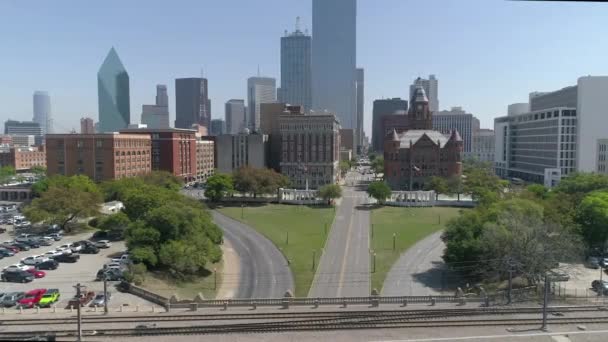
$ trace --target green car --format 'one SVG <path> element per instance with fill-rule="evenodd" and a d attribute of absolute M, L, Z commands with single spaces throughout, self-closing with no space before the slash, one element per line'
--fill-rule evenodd
<path fill-rule="evenodd" d="M 38 304 L 39 307 L 50 307 L 51 305 L 59 300 L 60 294 L 58 289 L 48 289 L 45 293 L 41 298 Z"/>

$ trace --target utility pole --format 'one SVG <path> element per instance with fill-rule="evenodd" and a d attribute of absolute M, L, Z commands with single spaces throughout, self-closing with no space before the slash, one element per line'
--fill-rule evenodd
<path fill-rule="evenodd" d="M 109 311 L 108 306 L 108 296 L 107 287 L 108 275 L 105 271 L 104 273 L 103 283 L 104 299 L 104 314 L 106 314 L 107 315 Z"/>
<path fill-rule="evenodd" d="M 76 298 L 78 298 L 77 309 L 77 341 L 79 342 L 83 341 L 82 336 L 82 327 L 81 308 L 81 304 L 80 300 L 82 294 L 81 289 L 86 288 L 86 286 L 82 286 L 79 282 L 77 285 L 73 287 L 76 288 Z"/>
<path fill-rule="evenodd" d="M 542 331 L 546 331 L 548 330 L 547 325 L 547 313 L 549 294 L 549 287 L 550 283 L 549 280 L 549 276 L 545 272 L 544 289 L 543 312 L 542 317 L 542 324 L 541 329 Z"/>

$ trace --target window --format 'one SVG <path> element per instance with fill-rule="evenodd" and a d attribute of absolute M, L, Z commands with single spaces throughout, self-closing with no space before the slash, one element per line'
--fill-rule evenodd
<path fill-rule="evenodd" d="M 103 141 L 101 140 L 97 140 L 96 143 L 96 147 L 99 148 L 103 147 Z"/>

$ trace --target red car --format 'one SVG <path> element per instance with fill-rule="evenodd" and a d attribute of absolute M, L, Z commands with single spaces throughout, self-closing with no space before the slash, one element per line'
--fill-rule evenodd
<path fill-rule="evenodd" d="M 28 308 L 32 308 L 38 304 L 41 298 L 45 293 L 47 289 L 36 289 L 30 291 L 26 293 L 24 298 L 23 298 L 17 302 L 17 307 Z"/>
<path fill-rule="evenodd" d="M 20 249 L 18 247 L 11 245 L 6 244 L 2 244 L 0 247 L 2 247 L 13 252 L 15 254 L 20 252 Z"/>
<path fill-rule="evenodd" d="M 31 268 L 25 271 L 31 274 L 36 278 L 41 278 L 45 277 L 46 273 L 46 272 L 38 270 L 34 268 Z"/>

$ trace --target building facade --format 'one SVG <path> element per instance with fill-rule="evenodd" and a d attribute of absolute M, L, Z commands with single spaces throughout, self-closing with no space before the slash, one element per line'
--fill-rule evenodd
<path fill-rule="evenodd" d="M 53 134 L 46 137 L 46 154 L 47 176 L 58 175 L 68 176 L 77 175 L 85 175 L 97 182 L 147 174 L 151 171 L 151 142 L 149 136 L 127 134 L 108 133 L 104 134 Z"/>
<path fill-rule="evenodd" d="M 216 136 L 219 135 L 226 134 L 226 125 L 224 120 L 220 119 L 213 119 L 212 118 L 211 123 L 210 135 Z"/>
<path fill-rule="evenodd" d="M 151 142 L 151 171 L 167 171 L 180 178 L 186 183 L 193 182 L 197 178 L 196 146 L 196 131 L 185 129 L 150 129 L 144 128 L 142 129 L 129 129 L 121 130 L 121 133 L 132 135 L 141 135 L 149 137 Z"/>
<path fill-rule="evenodd" d="M 44 140 L 44 136 L 42 132 L 42 128 L 39 123 L 31 121 L 17 121 L 8 119 L 4 124 L 4 132 L 5 134 L 13 136 L 13 142 L 14 144 L 16 139 L 21 146 L 25 146 L 25 139 L 29 139 L 29 136 L 34 136 L 34 145 L 39 145 L 43 144 Z M 18 138 L 24 136 L 28 138 Z M 26 146 L 30 146 L 33 144 L 29 144 Z"/>
<path fill-rule="evenodd" d="M 444 110 L 446 111 L 433 112 L 433 129 L 441 132 L 444 134 L 449 134 L 453 130 L 457 130 L 464 142 L 464 157 L 468 158 L 472 151 L 473 141 L 475 133 L 480 129 L 480 122 L 473 114 L 467 113 L 460 107 L 452 107 L 450 111 Z"/>
<path fill-rule="evenodd" d="M 95 127 L 94 122 L 92 118 L 84 118 L 84 117 L 80 119 L 80 133 L 83 134 L 95 134 Z"/>
<path fill-rule="evenodd" d="M 197 138 L 196 143 L 196 173 L 195 182 L 205 182 L 214 173 L 215 165 L 214 155 L 215 143 L 213 140 L 203 140 Z"/>
<path fill-rule="evenodd" d="M 190 129 L 195 124 L 203 126 L 209 130 L 211 118 L 210 113 L 210 102 L 208 96 L 208 83 L 206 78 L 182 78 L 175 80 L 176 115 L 175 128 Z"/>
<path fill-rule="evenodd" d="M 372 150 L 378 152 L 383 150 L 384 138 L 388 132 L 384 126 L 384 117 L 388 115 L 393 115 L 398 112 L 400 116 L 406 117 L 408 106 L 408 102 L 399 98 L 393 98 L 391 99 L 378 99 L 373 102 L 372 125 Z"/>
<path fill-rule="evenodd" d="M 287 34 L 281 38 L 281 83 L 278 92 L 278 101 L 284 103 L 303 106 L 305 112 L 312 108 L 311 82 L 311 36 L 303 32 L 299 28 L 299 18 L 294 32 Z"/>
<path fill-rule="evenodd" d="M 39 146 L 35 147 L 14 147 L 5 152 L 0 152 L 0 167 L 9 166 L 13 167 L 17 172 L 30 171 L 34 166 L 45 167 L 46 169 L 46 152 L 44 146 Z"/>
<path fill-rule="evenodd" d="M 494 163 L 495 143 L 495 138 L 494 131 L 490 129 L 480 129 L 473 136 L 472 150 L 470 156 L 472 158 L 479 161 L 483 162 Z"/>
<path fill-rule="evenodd" d="M 127 127 L 130 123 L 130 101 L 129 76 L 114 48 L 112 48 L 105 59 L 97 74 L 98 84 L 98 98 L 99 132 L 114 132 Z"/>
<path fill-rule="evenodd" d="M 229 134 L 237 134 L 245 128 L 246 116 L 245 101 L 241 99 L 232 99 L 227 101 L 225 105 L 225 111 L 226 133 Z"/>
<path fill-rule="evenodd" d="M 415 91 L 418 86 L 422 86 L 429 100 L 429 107 L 431 112 L 435 113 L 439 111 L 438 88 L 438 79 L 433 75 L 429 75 L 429 79 L 425 79 L 418 77 L 410 87 L 410 98 L 412 97 Z"/>
<path fill-rule="evenodd" d="M 393 189 L 422 190 L 429 178 L 433 176 L 444 177 L 460 176 L 462 172 L 462 161 L 461 157 L 463 146 L 463 142 L 456 129 L 448 136 L 432 129 L 433 125 L 433 113 L 429 107 L 429 101 L 422 86 L 418 86 L 414 92 L 410 102 L 411 106 L 408 113 L 408 129 L 401 133 L 394 130 L 384 140 L 384 178 Z"/>
<path fill-rule="evenodd" d="M 343 150 L 351 150 L 354 154 L 355 142 L 355 133 L 353 129 L 341 129 L 339 130 L 340 138 L 340 149 Z"/>
<path fill-rule="evenodd" d="M 304 114 L 304 110 L 302 106 L 296 105 L 289 105 L 285 103 L 266 103 L 261 105 L 260 126 L 260 133 L 268 135 L 269 154 L 267 159 L 268 167 L 280 173 L 281 149 L 282 142 L 279 123 L 281 115 L 288 114 Z"/>
<path fill-rule="evenodd" d="M 281 141 L 281 149 L 280 172 L 289 178 L 292 186 L 297 189 L 318 188 L 324 185 L 337 183 L 339 179 L 340 141 L 340 125 L 334 114 L 288 114 L 280 115 L 279 122 Z"/>
<path fill-rule="evenodd" d="M 268 136 L 256 133 L 250 133 L 248 129 L 244 129 L 241 133 L 234 135 L 223 135 L 216 137 L 217 163 L 218 172 L 223 173 L 231 173 L 241 167 L 248 166 L 256 168 L 265 168 L 267 164 L 268 144 Z"/>
<path fill-rule="evenodd" d="M 356 115 L 357 119 L 356 120 L 355 143 L 353 153 L 360 154 L 362 148 L 364 136 L 364 107 L 365 103 L 364 98 L 364 68 L 356 68 L 356 109 L 357 107 Z"/>
<path fill-rule="evenodd" d="M 312 99 L 313 109 L 318 112 L 327 111 L 336 115 L 341 127 L 355 129 L 357 125 L 356 92 L 356 68 L 357 64 L 356 51 L 356 32 L 357 0 L 312 0 L 313 39 L 312 44 Z"/>
<path fill-rule="evenodd" d="M 20 147 L 28 147 L 37 145 L 41 145 L 36 143 L 37 141 L 36 136 L 32 135 L 12 135 L 12 142 L 11 146 Z"/>
<path fill-rule="evenodd" d="M 152 129 L 165 129 L 170 127 L 169 119 L 168 100 L 167 90 L 166 85 L 157 85 L 156 90 L 156 100 L 154 105 L 142 105 L 141 123 Z"/>
<path fill-rule="evenodd" d="M 52 128 L 51 101 L 48 92 L 44 91 L 36 91 L 33 95 L 33 121 L 39 124 L 42 129 L 43 134 L 53 133 Z"/>
<path fill-rule="evenodd" d="M 251 132 L 258 132 L 260 125 L 260 114 L 261 112 L 260 107 L 262 103 L 272 103 L 276 102 L 276 81 L 274 78 L 266 77 L 250 77 L 247 81 L 247 86 L 248 110 L 246 126 Z"/>

